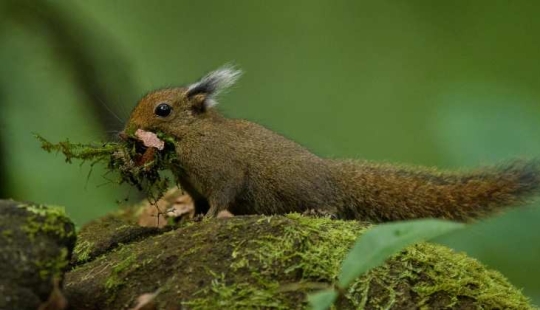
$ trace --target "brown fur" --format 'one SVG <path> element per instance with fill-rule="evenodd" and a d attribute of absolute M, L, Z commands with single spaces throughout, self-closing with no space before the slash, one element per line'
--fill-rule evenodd
<path fill-rule="evenodd" d="M 248 121 L 225 118 L 212 108 L 205 109 L 204 104 L 207 94 L 201 93 L 188 97 L 188 88 L 174 88 L 153 92 L 141 100 L 134 110 L 125 131 L 132 132 L 139 128 L 150 131 L 160 131 L 176 137 L 176 151 L 178 155 L 178 165 L 173 172 L 181 185 L 194 199 L 199 212 L 207 212 L 207 216 L 216 217 L 220 211 L 229 210 L 233 215 L 252 214 L 278 214 L 316 209 L 327 211 L 341 218 L 365 220 L 378 222 L 428 217 L 444 218 L 464 221 L 490 214 L 504 207 L 521 203 L 540 190 L 540 165 L 538 161 L 515 161 L 499 167 L 491 167 L 463 173 L 438 171 L 434 169 L 404 167 L 360 161 L 322 159 L 298 144 L 259 125 Z M 163 118 L 154 115 L 154 107 L 163 102 L 169 103 L 174 109 L 170 116 Z"/>

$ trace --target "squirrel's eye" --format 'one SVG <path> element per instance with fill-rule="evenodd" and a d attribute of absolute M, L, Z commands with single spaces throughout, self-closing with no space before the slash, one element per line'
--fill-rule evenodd
<path fill-rule="evenodd" d="M 162 103 L 157 106 L 156 107 L 154 113 L 158 116 L 162 117 L 166 117 L 171 113 L 172 109 L 172 108 L 169 104 L 165 103 Z"/>

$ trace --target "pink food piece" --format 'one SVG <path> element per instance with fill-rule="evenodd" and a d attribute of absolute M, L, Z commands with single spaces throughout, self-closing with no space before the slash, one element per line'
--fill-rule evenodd
<path fill-rule="evenodd" d="M 138 130 L 135 132 L 135 136 L 140 139 L 139 140 L 143 142 L 144 146 L 148 147 L 152 147 L 157 149 L 159 150 L 163 150 L 165 145 L 165 143 L 163 140 L 159 139 L 155 133 L 147 131 L 140 129 L 136 129 Z"/>

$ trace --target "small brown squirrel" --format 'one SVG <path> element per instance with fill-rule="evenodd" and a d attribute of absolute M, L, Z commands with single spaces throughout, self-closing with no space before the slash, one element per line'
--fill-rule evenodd
<path fill-rule="evenodd" d="M 132 133 L 138 129 L 154 132 L 162 132 L 174 138 L 178 162 L 172 172 L 182 187 L 194 199 L 197 212 L 213 217 L 223 210 L 235 215 L 254 214 L 278 214 L 316 210 L 335 215 L 339 218 L 380 222 L 429 217 L 466 221 L 490 214 L 505 207 L 525 202 L 540 191 L 540 160 L 515 160 L 501 165 L 465 172 L 444 172 L 429 168 L 397 166 L 364 161 L 327 159 L 319 157 L 300 145 L 258 124 L 244 120 L 226 118 L 215 109 L 217 95 L 236 81 L 242 72 L 226 66 L 208 74 L 197 82 L 184 87 L 163 89 L 147 94 L 135 107 L 125 128 L 125 133 Z"/>

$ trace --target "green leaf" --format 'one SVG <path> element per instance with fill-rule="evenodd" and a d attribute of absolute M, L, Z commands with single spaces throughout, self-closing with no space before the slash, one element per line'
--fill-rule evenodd
<path fill-rule="evenodd" d="M 371 269 L 384 263 L 387 258 L 412 244 L 431 239 L 462 228 L 466 225 L 460 223 L 431 219 L 423 219 L 421 220 L 415 220 L 399 222 L 381 224 L 374 227 L 358 238 L 353 247 L 344 260 L 339 278 L 339 285 L 344 288 L 348 287 L 351 282 L 358 277 Z"/>
<path fill-rule="evenodd" d="M 338 295 L 338 294 L 335 290 L 331 289 L 329 290 L 323 290 L 318 292 L 314 294 L 310 294 L 308 297 L 308 301 L 312 310 L 325 310 L 330 308 L 336 299 Z"/>

